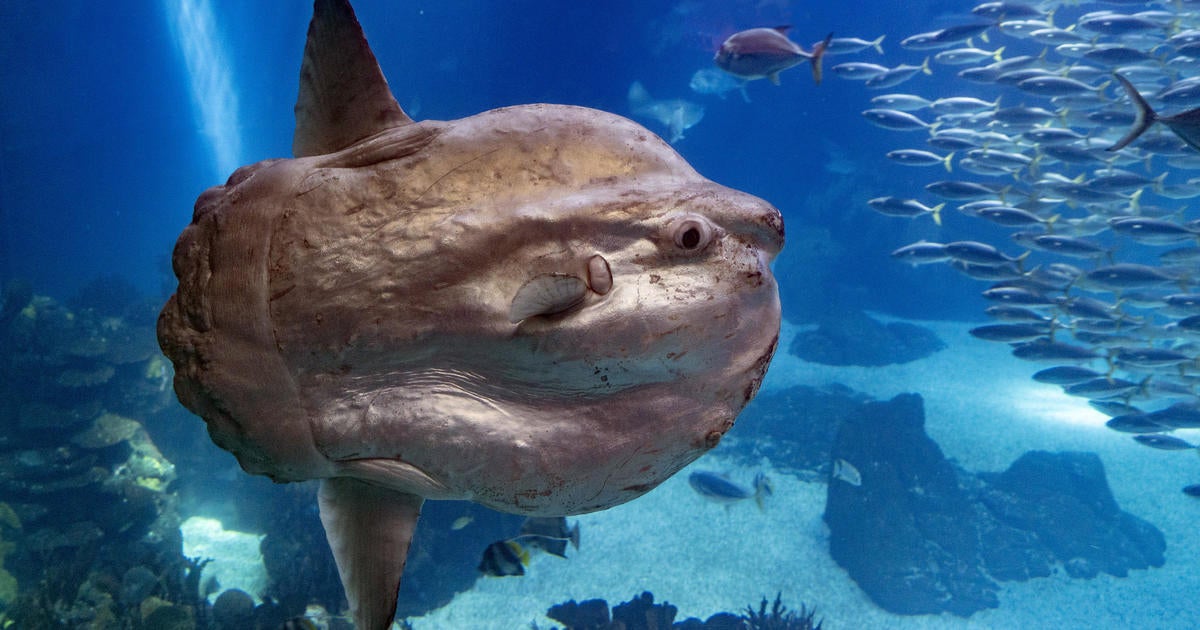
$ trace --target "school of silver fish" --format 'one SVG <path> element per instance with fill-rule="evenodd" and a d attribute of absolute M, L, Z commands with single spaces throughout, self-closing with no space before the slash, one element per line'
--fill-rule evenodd
<path fill-rule="evenodd" d="M 1091 3 L 1043 2 L 987 2 L 974 7 L 956 24 L 903 39 L 899 47 L 924 62 L 893 66 L 859 63 L 833 65 L 831 73 L 878 89 L 907 84 L 926 88 L 875 96 L 863 115 L 874 125 L 904 134 L 901 146 L 886 155 L 898 164 L 927 169 L 926 186 L 872 199 L 869 207 L 887 216 L 946 223 L 981 240 L 912 243 L 893 251 L 893 257 L 913 265 L 944 264 L 988 286 L 983 292 L 993 323 L 971 330 L 976 337 L 1012 345 L 1014 356 L 1047 364 L 1033 379 L 1060 386 L 1110 417 L 1108 427 L 1133 434 L 1138 443 L 1164 450 L 1196 449 L 1178 430 L 1200 428 L 1200 221 L 1189 207 L 1200 194 L 1200 1 L 1157 2 L 1109 0 Z M 1184 487 L 1184 493 L 1200 497 L 1200 485 Z"/>

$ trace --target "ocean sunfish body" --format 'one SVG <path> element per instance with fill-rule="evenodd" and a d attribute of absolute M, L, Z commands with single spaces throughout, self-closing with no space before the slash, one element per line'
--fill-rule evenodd
<path fill-rule="evenodd" d="M 206 420 L 213 441 L 236 456 L 244 470 L 282 482 L 320 479 L 320 513 L 358 628 L 381 629 L 390 625 L 407 551 L 424 499 L 468 499 L 501 511 L 537 516 L 563 516 L 605 509 L 646 493 L 717 443 L 756 392 L 775 348 L 780 324 L 778 290 L 769 266 L 783 244 L 782 216 L 768 203 L 702 178 L 660 138 L 625 118 L 588 108 L 540 104 L 502 108 L 455 121 L 412 121 L 396 103 L 347 0 L 316 0 L 301 73 L 293 158 L 269 160 L 238 169 L 225 184 L 203 192 L 174 250 L 173 263 L 180 285 L 159 316 L 158 342 L 175 366 L 175 390 L 182 404 Z"/>

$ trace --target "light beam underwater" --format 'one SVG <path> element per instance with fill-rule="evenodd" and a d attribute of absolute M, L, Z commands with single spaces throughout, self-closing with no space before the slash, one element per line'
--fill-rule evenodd
<path fill-rule="evenodd" d="M 217 176 L 223 180 L 243 162 L 239 124 L 237 93 L 234 89 L 230 63 L 217 28 L 211 3 L 207 0 L 164 0 L 163 4 L 169 24 L 187 70 L 196 118 L 209 144 Z"/>

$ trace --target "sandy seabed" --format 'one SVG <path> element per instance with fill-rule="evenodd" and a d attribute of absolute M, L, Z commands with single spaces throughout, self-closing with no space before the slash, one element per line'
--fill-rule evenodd
<path fill-rule="evenodd" d="M 771 471 L 770 461 L 750 469 L 723 459 L 717 449 L 637 501 L 602 512 L 572 518 L 581 524 L 582 544 L 567 560 L 535 553 L 524 577 L 482 578 L 444 607 L 411 621 L 416 630 L 448 629 L 511 630 L 556 626 L 543 614 L 552 605 L 572 599 L 604 598 L 613 606 L 647 590 L 679 608 L 677 619 L 740 611 L 780 592 L 788 608 L 815 606 L 827 629 L 1017 629 L 1200 628 L 1200 501 L 1181 494 L 1181 486 L 1200 482 L 1200 461 L 1195 452 L 1166 452 L 1148 448 L 1102 426 L 1106 418 L 1056 387 L 1032 382 L 1029 375 L 1046 366 L 1013 358 L 1006 345 L 975 340 L 966 331 L 974 325 L 957 322 L 917 322 L 935 331 L 950 347 L 922 360 L 885 368 L 833 367 L 809 363 L 785 353 L 798 329 L 785 324 L 778 353 L 763 386 L 765 392 L 794 386 L 840 383 L 882 400 L 909 391 L 925 397 L 926 430 L 948 456 L 970 471 L 1000 471 L 1027 450 L 1098 452 L 1119 506 L 1161 528 L 1167 540 L 1166 563 L 1162 568 L 1132 571 L 1127 578 L 1070 579 L 1064 574 L 1023 582 L 1002 582 L 999 608 L 979 612 L 967 619 L 951 616 L 898 616 L 876 607 L 828 554 L 828 531 L 822 519 L 826 485 Z M 747 502 L 728 508 L 703 500 L 686 482 L 692 469 L 719 470 L 748 485 L 759 469 L 771 475 L 775 491 L 764 512 Z M 1197 431 L 1184 431 L 1178 435 L 1197 442 Z"/>

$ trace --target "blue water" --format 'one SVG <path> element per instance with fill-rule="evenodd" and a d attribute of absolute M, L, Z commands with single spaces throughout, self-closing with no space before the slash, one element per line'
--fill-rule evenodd
<path fill-rule="evenodd" d="M 830 77 L 817 89 L 803 68 L 787 72 L 780 88 L 759 80 L 749 87 L 752 104 L 690 93 L 687 82 L 695 70 L 709 65 L 714 49 L 730 31 L 758 25 L 793 24 L 793 37 L 806 45 L 829 33 L 870 38 L 888 32 L 886 64 L 919 61 L 919 54 L 900 51 L 894 39 L 946 21 L 955 3 L 922 3 L 916 9 L 896 3 L 858 3 L 851 9 L 830 4 L 708 1 L 561 4 L 557 2 L 356 3 L 357 12 L 398 100 L 418 118 L 451 119 L 506 105 L 541 101 L 585 105 L 629 115 L 625 95 L 631 81 L 641 80 L 656 98 L 687 98 L 704 104 L 708 113 L 676 148 L 706 177 L 766 198 L 782 209 L 795 244 L 809 226 L 829 229 L 841 254 L 829 266 L 853 301 L 917 315 L 935 302 L 940 315 L 957 299 L 971 299 L 971 292 L 922 291 L 934 273 L 911 274 L 885 257 L 898 244 L 894 223 L 880 220 L 861 202 L 913 174 L 886 162 L 880 150 L 896 143 L 890 132 L 869 127 L 859 116 L 868 96 L 859 84 Z M 153 295 L 163 291 L 162 259 L 187 221 L 197 193 L 227 177 L 231 165 L 289 155 L 299 63 L 310 9 L 306 2 L 276 3 L 192 0 L 159 2 L 5 4 L 1 9 L 0 130 L 0 203 L 3 209 L 0 278 L 28 278 L 40 293 L 67 298 L 98 274 L 117 273 Z M 833 150 L 851 161 L 854 171 L 845 175 L 826 170 Z M 803 253 L 785 253 L 781 265 Z M 785 295 L 785 304 L 805 297 Z"/>
<path fill-rule="evenodd" d="M 921 186 L 937 176 L 890 162 L 883 155 L 894 148 L 921 148 L 921 137 L 871 127 L 860 114 L 875 93 L 826 73 L 824 84 L 816 87 L 806 67 L 786 71 L 779 87 L 762 80 L 748 84 L 749 104 L 733 92 L 723 99 L 688 90 L 693 72 L 711 66 L 713 51 L 726 36 L 744 28 L 791 24 L 791 38 L 807 46 L 828 34 L 869 39 L 886 34 L 883 57 L 870 50 L 825 62 L 919 63 L 926 53 L 898 48 L 902 37 L 963 21 L 971 2 L 705 0 L 582 2 L 528 0 L 428 2 L 357 0 L 354 7 L 394 94 L 413 119 L 455 119 L 502 106 L 538 102 L 577 104 L 631 116 L 625 93 L 638 80 L 657 98 L 684 98 L 704 105 L 705 117 L 674 146 L 700 173 L 717 182 L 764 198 L 782 210 L 789 238 L 775 268 L 786 318 L 801 325 L 842 309 L 866 309 L 914 319 L 982 319 L 980 285 L 942 266 L 913 269 L 894 261 L 888 252 L 919 239 L 1003 241 L 1007 231 L 949 216 L 945 226 L 879 216 L 865 202 L 881 195 L 921 196 Z M 290 155 L 299 67 L 311 5 L 301 0 L 122 0 L 107 3 L 52 0 L 0 4 L 0 287 L 14 278 L 29 282 L 34 292 L 67 303 L 99 277 L 120 278 L 157 303 L 175 289 L 168 258 L 179 231 L 189 223 L 195 197 L 241 165 Z M 206 442 L 198 420 L 173 407 L 178 428 L 162 422 L 153 436 L 170 458 L 212 459 L 218 480 L 248 495 L 272 493 L 269 482 L 239 477 L 231 458 Z M 965 84 L 937 66 L 935 72 L 889 91 L 994 98 L 994 91 Z M 340 600 L 336 585 L 313 596 L 333 607 Z M 213 515 L 237 518 L 228 506 L 204 505 Z M 445 506 L 430 506 L 448 523 L 459 514 Z M 652 120 L 636 119 L 655 133 L 667 133 Z"/>

